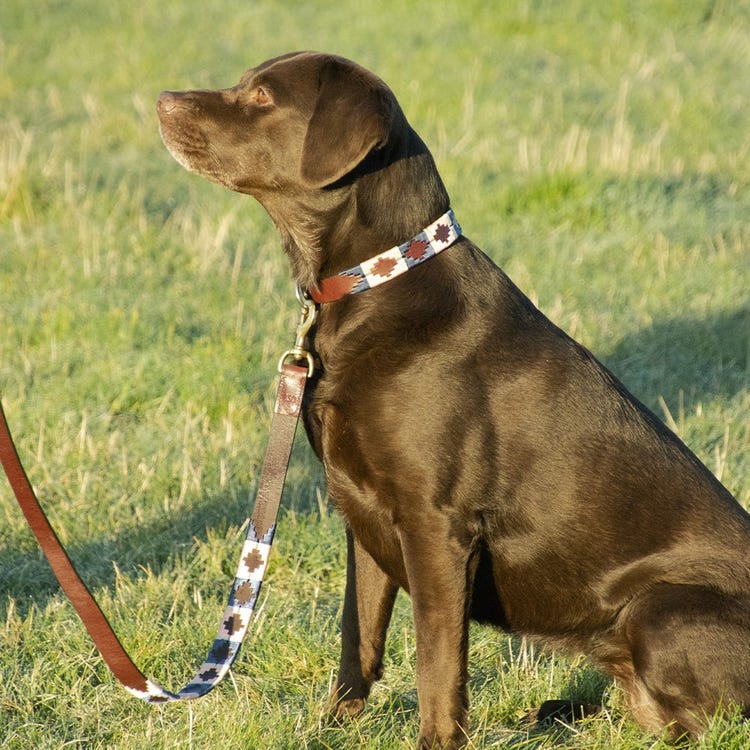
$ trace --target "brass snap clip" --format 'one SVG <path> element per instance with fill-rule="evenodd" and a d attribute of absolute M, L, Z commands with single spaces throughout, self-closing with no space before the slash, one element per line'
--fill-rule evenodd
<path fill-rule="evenodd" d="M 294 346 L 283 353 L 280 358 L 277 369 L 280 374 L 287 359 L 295 361 L 306 361 L 308 369 L 307 377 L 312 377 L 314 370 L 314 359 L 307 347 L 307 334 L 317 318 L 317 306 L 304 288 L 297 284 L 295 292 L 297 299 L 301 303 L 300 318 L 296 331 L 296 338 Z"/>

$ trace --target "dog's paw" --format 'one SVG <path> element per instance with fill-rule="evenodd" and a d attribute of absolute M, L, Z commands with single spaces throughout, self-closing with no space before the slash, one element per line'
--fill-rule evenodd
<path fill-rule="evenodd" d="M 363 711 L 366 702 L 364 698 L 345 698 L 337 703 L 337 704 L 334 708 L 334 712 L 337 718 L 346 719 L 353 717 L 359 714 Z"/>
<path fill-rule="evenodd" d="M 327 710 L 325 718 L 323 723 L 329 725 L 339 725 L 347 722 L 360 714 L 364 710 L 366 699 L 364 698 L 346 697 L 342 699 L 338 699 L 332 697 Z"/>
<path fill-rule="evenodd" d="M 421 735 L 417 746 L 419 750 L 460 750 L 465 747 L 467 739 L 465 734 L 462 732 L 446 738 L 440 738 L 434 735 Z"/>

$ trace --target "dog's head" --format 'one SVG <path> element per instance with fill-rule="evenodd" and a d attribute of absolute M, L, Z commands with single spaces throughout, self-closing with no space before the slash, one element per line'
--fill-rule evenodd
<path fill-rule="evenodd" d="M 320 188 L 336 182 L 361 163 L 367 154 L 387 142 L 396 105 L 394 96 L 380 79 L 355 63 L 336 56 L 302 51 L 275 58 L 247 71 L 236 86 L 222 90 L 166 91 L 159 96 L 157 107 L 162 138 L 173 157 L 185 168 L 232 189 L 259 197 L 268 192 L 298 188 Z"/>
<path fill-rule="evenodd" d="M 162 137 L 171 154 L 185 168 L 232 189 L 255 197 L 266 209 L 279 230 L 298 283 L 313 286 L 323 273 L 341 270 L 407 239 L 447 210 L 449 199 L 428 149 L 407 122 L 391 90 L 378 77 L 353 62 L 337 56 L 313 52 L 298 52 L 275 58 L 247 71 L 236 86 L 226 89 L 161 93 L 157 106 Z"/>

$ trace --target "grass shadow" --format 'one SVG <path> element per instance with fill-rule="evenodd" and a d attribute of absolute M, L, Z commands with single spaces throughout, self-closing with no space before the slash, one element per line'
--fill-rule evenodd
<path fill-rule="evenodd" d="M 671 410 L 678 408 L 678 401 L 682 392 L 686 407 L 713 400 L 731 401 L 737 394 L 750 389 L 750 306 L 703 318 L 678 316 L 663 319 L 646 328 L 625 336 L 602 359 L 637 397 L 656 412 L 660 414 L 659 397 L 663 398 Z"/>

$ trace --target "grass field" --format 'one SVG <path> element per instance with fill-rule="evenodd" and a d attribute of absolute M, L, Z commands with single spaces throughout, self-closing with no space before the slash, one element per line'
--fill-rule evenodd
<path fill-rule="evenodd" d="M 273 227 L 258 205 L 182 171 L 161 145 L 153 103 L 160 89 L 233 85 L 245 68 L 278 53 L 307 47 L 353 57 L 389 81 L 413 124 L 433 150 L 465 232 L 495 259 L 551 318 L 590 348 L 699 455 L 746 507 L 750 505 L 750 7 L 747 0 L 516 1 L 507 3 L 382 0 L 374 6 L 355 0 L 155 3 L 3 0 L 0 17 L 0 393 L 26 466 L 56 530 L 142 671 L 177 690 L 205 656 L 224 603 L 268 427 L 276 358 L 290 344 L 296 313 L 292 282 Z M 390 633 L 386 675 L 361 719 L 343 728 L 319 726 L 337 658 L 344 570 L 343 524 L 328 503 L 322 472 L 300 433 L 258 618 L 230 680 L 199 703 L 151 708 L 128 696 L 113 680 L 53 578 L 4 481 L 0 481 L 0 747 L 20 750 L 184 748 L 400 748 L 416 741 L 418 725 L 414 671 L 414 637 L 408 598 L 400 597 Z M 477 626 L 471 644 L 471 748 L 666 748 L 622 717 L 617 691 L 582 660 L 538 651 L 520 640 Z M 605 701 L 606 715 L 576 729 L 531 733 L 522 722 L 525 712 L 552 696 Z M 699 747 L 730 750 L 750 747 L 749 728 L 717 721 Z"/>

